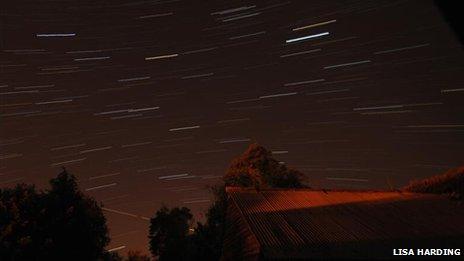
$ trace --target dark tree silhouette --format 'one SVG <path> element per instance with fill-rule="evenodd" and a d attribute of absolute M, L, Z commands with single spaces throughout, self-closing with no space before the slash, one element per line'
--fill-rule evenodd
<path fill-rule="evenodd" d="M 106 225 L 106 220 L 98 203 L 94 200 L 84 195 L 79 190 L 74 176 L 67 173 L 64 169 L 58 176 L 50 181 L 51 189 L 46 195 L 47 201 L 49 221 L 47 224 L 47 229 L 50 233 L 49 241 L 51 249 L 50 253 L 52 258 L 66 256 L 71 256 L 81 260 L 93 260 L 99 258 L 104 251 L 105 246 L 109 243 L 108 231 Z"/>
<path fill-rule="evenodd" d="M 227 205 L 225 187 L 223 186 L 215 186 L 211 188 L 214 198 L 214 202 L 209 208 L 206 214 L 207 219 L 205 224 L 198 223 L 194 233 L 191 237 L 190 243 L 191 255 L 196 258 L 193 260 L 219 260 L 222 253 L 222 244 L 224 229 L 224 223 Z"/>
<path fill-rule="evenodd" d="M 104 252 L 101 258 L 97 259 L 99 260 L 104 261 L 122 261 L 124 260 L 117 252 L 113 251 L 114 252 Z"/>
<path fill-rule="evenodd" d="M 305 187 L 304 180 L 304 174 L 296 170 L 291 169 L 280 163 L 272 157 L 272 153 L 256 143 L 250 145 L 248 149 L 240 156 L 233 160 L 224 178 L 225 186 L 257 187 L 255 188 L 265 187 L 296 188 Z"/>
<path fill-rule="evenodd" d="M 34 186 L 20 184 L 12 189 L 0 189 L 0 260 L 34 260 L 37 253 L 43 252 L 44 242 L 44 232 L 42 227 L 43 217 L 43 195 L 36 190 Z"/>
<path fill-rule="evenodd" d="M 152 218 L 150 222 L 149 236 L 150 242 L 150 250 L 153 256 L 154 257 L 160 260 L 191 260 L 190 252 L 188 250 L 189 239 L 188 235 L 189 233 L 189 224 L 193 217 L 188 208 L 176 208 L 170 209 L 163 207 L 155 213 L 155 217 Z"/>
<path fill-rule="evenodd" d="M 105 247 L 109 241 L 105 218 L 99 205 L 92 199 L 82 194 L 79 190 L 74 176 L 64 170 L 58 176 L 50 181 L 51 189 L 45 192 L 38 192 L 34 187 L 21 184 L 12 189 L 0 190 L 0 260 L 91 260 L 106 259 Z"/>
<path fill-rule="evenodd" d="M 143 254 L 139 251 L 130 250 L 127 255 L 127 261 L 149 261 L 151 260 L 150 257 L 147 256 Z"/>
<path fill-rule="evenodd" d="M 198 223 L 194 229 L 193 233 L 189 233 L 189 224 L 192 220 L 192 216 L 189 208 L 176 208 L 170 209 L 163 207 L 156 213 L 155 217 L 151 219 L 151 223 L 149 235 L 150 241 L 150 249 L 154 257 L 163 260 L 219 260 L 222 252 L 222 237 L 224 226 L 223 222 L 226 208 L 225 193 L 224 186 L 216 186 L 211 189 L 216 199 L 208 211 L 207 215 L 207 222 L 204 224 Z"/>
<path fill-rule="evenodd" d="M 407 191 L 420 193 L 446 194 L 455 199 L 464 199 L 464 166 L 457 168 L 451 169 L 443 174 L 434 176 L 420 180 L 416 180 L 409 183 L 409 185 L 402 189 Z"/>

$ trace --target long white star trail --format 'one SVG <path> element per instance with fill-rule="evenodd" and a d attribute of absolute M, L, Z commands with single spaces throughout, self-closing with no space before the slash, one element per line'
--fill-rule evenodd
<path fill-rule="evenodd" d="M 286 43 L 292 43 L 306 40 L 320 37 L 324 36 L 329 35 L 329 32 L 325 32 L 321 33 L 310 35 L 305 36 L 301 37 L 294 38 L 286 40 Z"/>

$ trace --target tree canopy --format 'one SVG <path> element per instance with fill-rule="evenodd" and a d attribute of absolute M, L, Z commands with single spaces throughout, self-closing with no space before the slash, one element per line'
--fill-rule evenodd
<path fill-rule="evenodd" d="M 106 256 L 105 247 L 109 242 L 108 231 L 105 218 L 98 203 L 80 192 L 74 176 L 63 170 L 57 177 L 50 180 L 51 189 L 44 191 L 38 191 L 34 186 L 19 184 L 15 188 L 0 190 L 0 260 L 97 260 Z"/>
<path fill-rule="evenodd" d="M 421 193 L 446 194 L 450 196 L 455 199 L 464 199 L 464 166 L 457 168 L 451 169 L 443 174 L 434 176 L 420 180 L 411 181 L 408 186 L 404 187 L 404 190 L 412 192 Z"/>
<path fill-rule="evenodd" d="M 225 186 L 231 186 L 254 187 L 259 188 L 263 187 L 280 188 L 296 188 L 305 187 L 304 180 L 304 174 L 296 170 L 289 168 L 272 157 L 272 153 L 262 146 L 256 143 L 250 145 L 248 149 L 240 156 L 234 159 L 224 177 Z"/>
<path fill-rule="evenodd" d="M 13 260 L 17 259 L 21 260 L 34 259 L 35 254 L 43 252 L 45 246 L 46 238 L 42 224 L 44 222 L 43 213 L 44 196 L 36 191 L 35 187 L 30 185 L 20 184 L 11 189 L 0 189 L 0 260 Z"/>
<path fill-rule="evenodd" d="M 149 261 L 151 260 L 150 257 L 147 256 L 143 254 L 139 251 L 130 250 L 127 254 L 127 261 Z"/>
<path fill-rule="evenodd" d="M 153 256 L 159 258 L 159 260 L 190 260 L 188 250 L 188 242 L 189 226 L 193 216 L 188 208 L 177 208 L 169 209 L 166 207 L 162 207 L 150 221 L 149 235 L 150 243 L 150 250 Z"/>
<path fill-rule="evenodd" d="M 198 223 L 194 233 L 191 238 L 192 254 L 195 260 L 219 260 L 222 253 L 222 242 L 223 238 L 227 205 L 225 187 L 220 185 L 210 188 L 214 197 L 214 201 L 207 211 L 206 216 L 207 219 L 205 224 Z"/>

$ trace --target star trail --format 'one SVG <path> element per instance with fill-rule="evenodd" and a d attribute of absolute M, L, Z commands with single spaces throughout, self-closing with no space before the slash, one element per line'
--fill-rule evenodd
<path fill-rule="evenodd" d="M 0 27 L 0 186 L 12 186 L 19 182 L 34 183 L 42 187 L 64 167 L 78 178 L 81 189 L 103 203 L 112 238 L 109 251 L 137 249 L 147 252 L 148 220 L 162 204 L 192 208 L 196 220 L 203 221 L 205 210 L 211 202 L 208 186 L 218 182 L 232 159 L 244 151 L 250 143 L 257 142 L 271 150 L 275 158 L 305 173 L 311 186 L 321 188 L 377 189 L 405 185 L 407 181 L 432 175 L 462 164 L 464 137 L 464 77 L 464 55 L 462 46 L 432 1 L 395 0 L 391 1 L 222 1 L 147 0 L 137 1 L 18 0 L 2 4 Z"/>

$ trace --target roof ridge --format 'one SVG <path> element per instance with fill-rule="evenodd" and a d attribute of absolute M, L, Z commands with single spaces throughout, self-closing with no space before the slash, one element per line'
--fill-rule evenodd
<path fill-rule="evenodd" d="M 378 192 L 384 193 L 389 192 L 404 193 L 411 193 L 409 192 L 397 189 L 396 190 L 384 189 L 326 189 L 322 188 L 318 189 L 310 188 L 261 188 L 258 190 L 253 187 L 246 187 L 230 186 L 226 186 L 226 192 L 245 191 L 254 191 L 258 192 L 273 191 L 302 191 L 327 192 L 365 192 L 369 193 Z"/>

